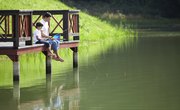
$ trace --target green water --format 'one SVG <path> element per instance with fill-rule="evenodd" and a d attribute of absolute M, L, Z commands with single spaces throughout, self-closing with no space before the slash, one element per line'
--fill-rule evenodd
<path fill-rule="evenodd" d="M 161 110 L 179 110 L 180 108 L 179 101 L 180 103 L 180 86 L 179 88 L 180 80 L 180 67 L 179 69 L 180 61 L 180 43 L 180 38 L 139 38 L 137 44 L 131 47 L 124 49 L 120 49 L 114 50 L 112 47 L 107 53 L 102 55 L 92 63 L 80 70 L 80 88 L 83 89 L 81 93 L 81 101 L 80 108 L 88 110 L 122 110 Z"/>
<path fill-rule="evenodd" d="M 179 69 L 180 61 L 180 36 L 166 36 L 166 32 L 163 37 L 161 36 L 158 37 L 158 32 L 156 37 L 148 37 L 150 36 L 148 32 L 143 31 L 143 33 L 140 33 L 138 38 L 127 37 L 110 41 L 85 43 L 81 44 L 79 48 L 79 68 L 75 69 L 72 68 L 72 51 L 68 49 L 63 49 L 59 52 L 66 62 L 62 63 L 53 61 L 53 72 L 52 76 L 45 76 L 45 64 L 44 62 L 45 58 L 43 54 L 31 54 L 20 56 L 21 64 L 21 78 L 19 83 L 12 83 L 12 62 L 5 56 L 1 57 L 0 70 L 0 110 L 179 110 L 180 108 L 179 101 L 180 103 L 180 73 L 180 67 Z"/>

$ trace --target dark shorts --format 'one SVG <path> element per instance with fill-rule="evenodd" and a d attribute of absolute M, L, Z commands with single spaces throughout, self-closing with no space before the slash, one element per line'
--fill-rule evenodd
<path fill-rule="evenodd" d="M 50 47 L 50 43 L 47 41 L 39 40 L 35 43 L 38 44 L 45 44 L 45 45 L 47 48 Z"/>

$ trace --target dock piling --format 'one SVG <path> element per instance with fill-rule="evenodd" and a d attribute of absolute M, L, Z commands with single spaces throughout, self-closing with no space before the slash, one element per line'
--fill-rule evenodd
<path fill-rule="evenodd" d="M 13 61 L 13 81 L 19 81 L 20 75 L 20 65 L 19 61 Z"/>
<path fill-rule="evenodd" d="M 13 81 L 19 81 L 20 77 L 20 68 L 19 55 L 8 55 L 8 56 L 13 62 Z"/>
<path fill-rule="evenodd" d="M 75 47 L 73 48 L 70 49 L 73 51 L 73 68 L 77 68 L 78 66 L 78 47 Z"/>
<path fill-rule="evenodd" d="M 51 66 L 51 61 L 52 59 L 49 55 L 48 57 L 48 52 L 47 51 L 43 51 L 44 56 L 45 54 L 46 60 L 46 74 L 51 74 L 52 69 Z"/>
<path fill-rule="evenodd" d="M 52 71 L 51 64 L 51 57 L 50 57 L 46 55 L 46 74 L 51 74 L 51 69 Z"/>

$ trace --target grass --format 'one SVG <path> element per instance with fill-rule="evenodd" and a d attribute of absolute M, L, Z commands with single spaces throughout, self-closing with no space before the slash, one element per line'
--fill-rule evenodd
<path fill-rule="evenodd" d="M 80 12 L 80 29 L 81 41 L 91 41 L 100 40 L 111 37 L 119 37 L 123 35 L 124 36 L 126 35 L 125 31 L 122 30 L 122 28 L 116 27 L 111 25 L 106 21 L 100 19 L 96 17 L 91 16 L 84 12 Z M 68 9 L 72 10 L 76 8 L 70 7 L 67 5 L 58 0 L 50 0 L 52 1 L 46 0 L 41 0 L 41 2 L 40 2 L 36 0 L 7 0 L 9 1 L 0 0 L 1 5 L 0 10 L 11 10 L 15 9 L 30 10 L 58 10 L 56 9 L 61 10 Z"/>

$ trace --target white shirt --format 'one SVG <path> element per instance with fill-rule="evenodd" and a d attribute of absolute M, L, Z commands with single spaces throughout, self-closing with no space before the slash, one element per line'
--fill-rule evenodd
<path fill-rule="evenodd" d="M 34 36 L 34 39 L 33 39 L 34 43 L 38 41 L 38 39 L 42 39 L 41 30 L 39 30 L 37 29 L 34 31 L 34 35 L 33 35 Z M 37 38 L 39 38 L 37 39 Z"/>
<path fill-rule="evenodd" d="M 42 30 L 45 35 L 48 36 L 49 36 L 49 27 L 48 22 L 47 22 L 42 19 L 40 22 L 43 24 Z"/>

